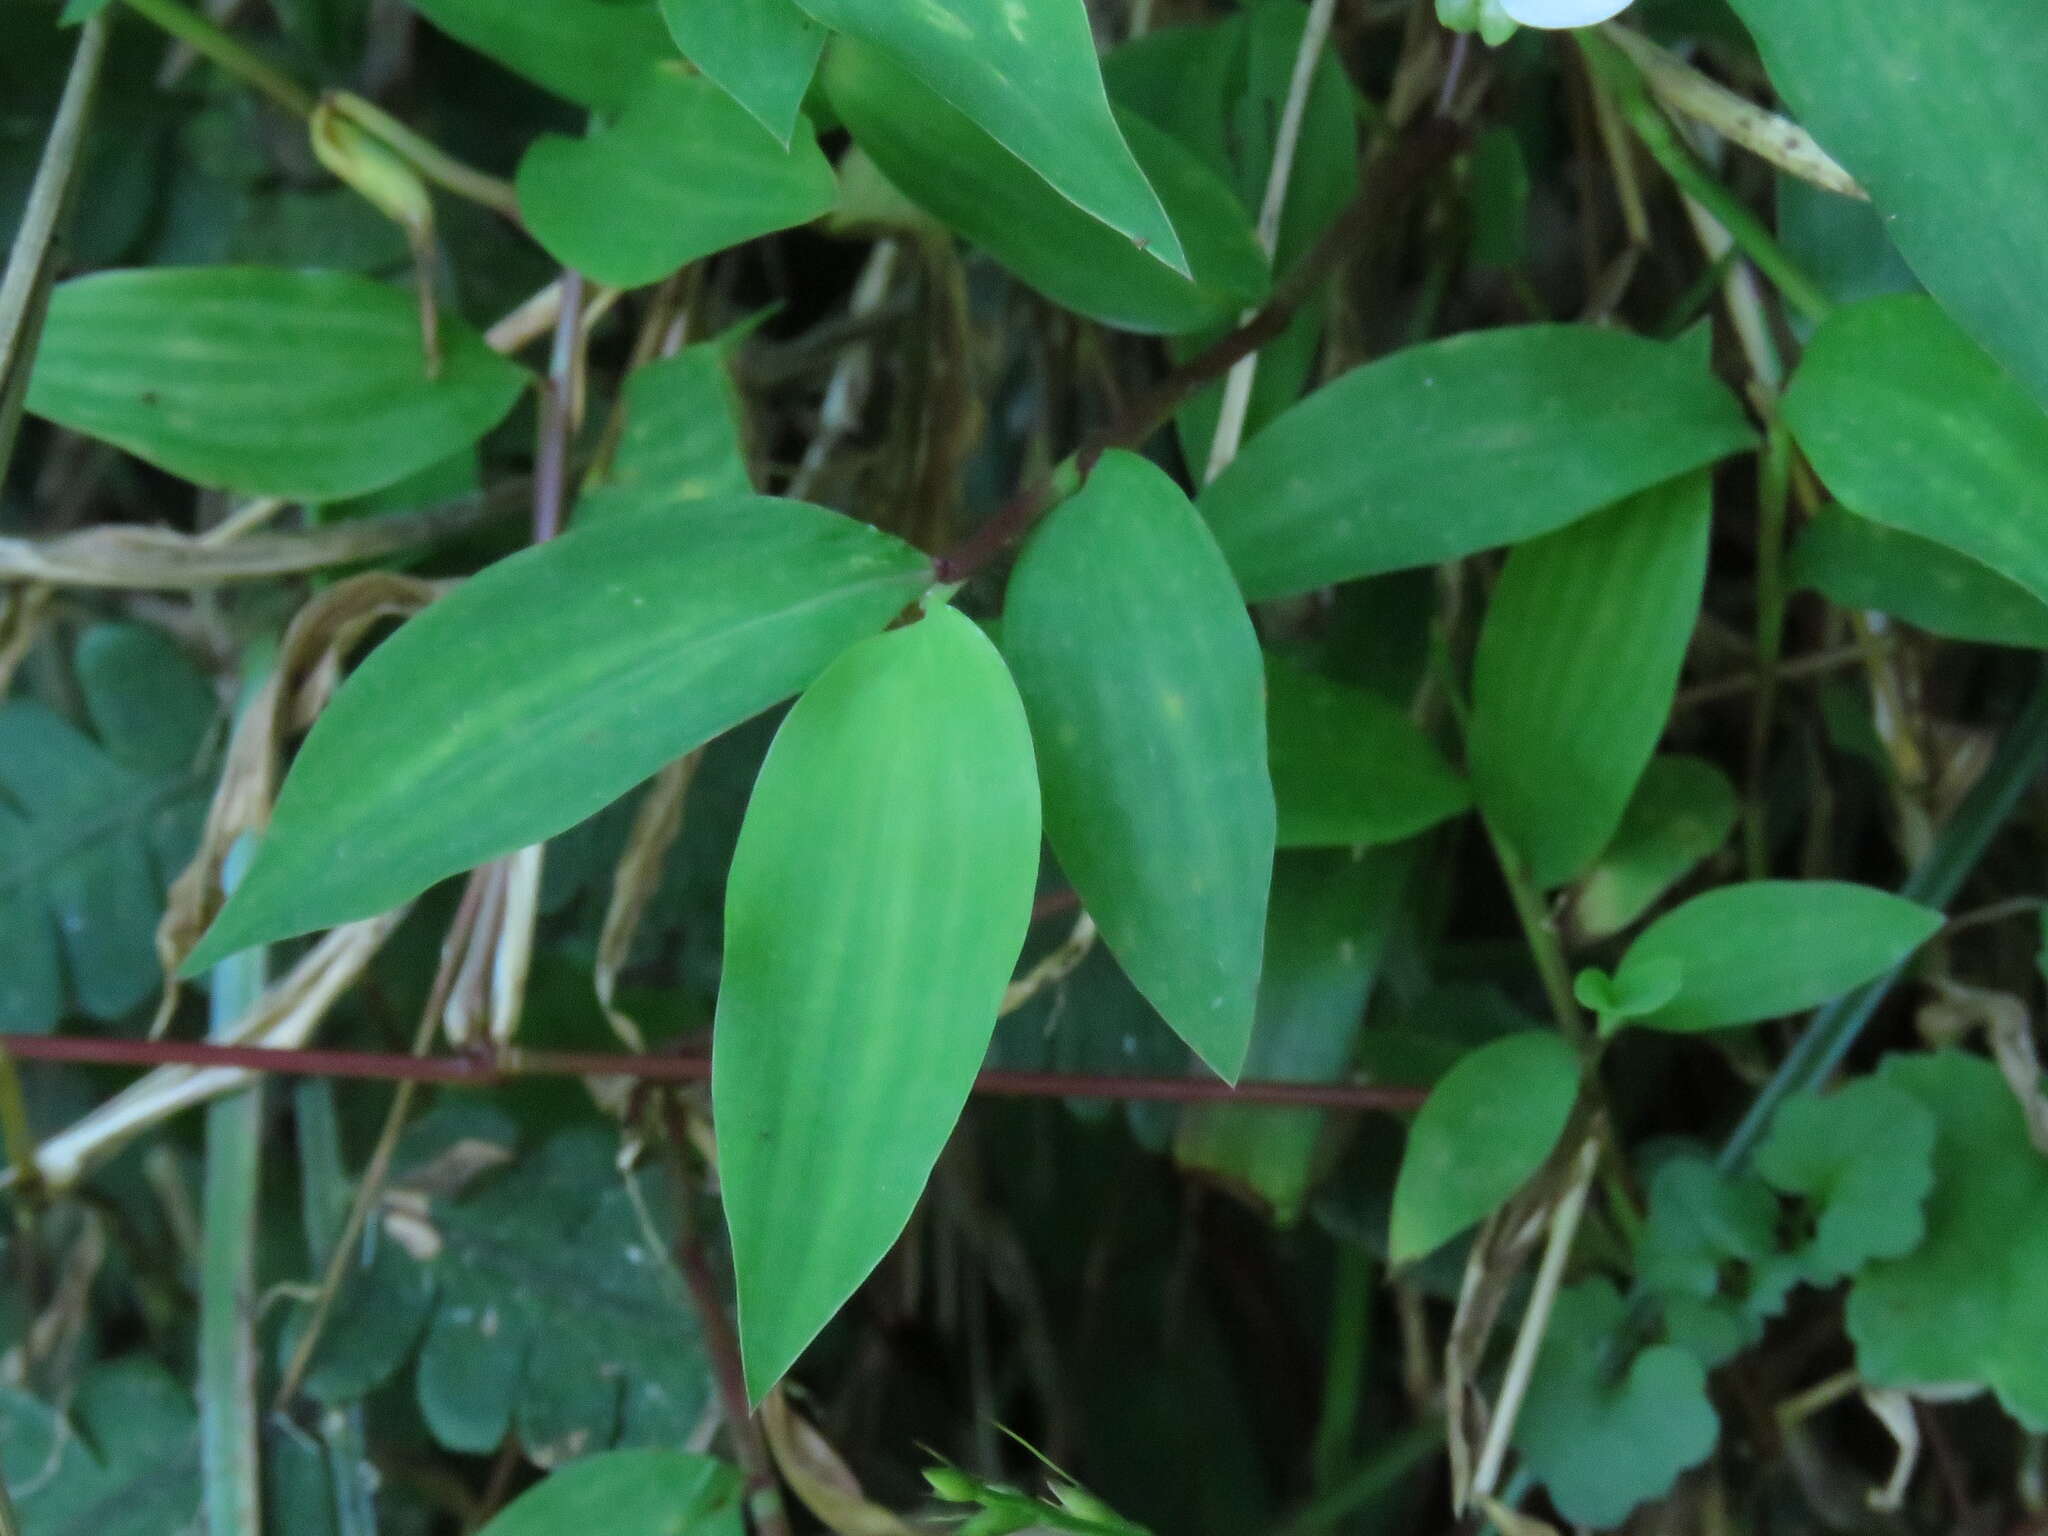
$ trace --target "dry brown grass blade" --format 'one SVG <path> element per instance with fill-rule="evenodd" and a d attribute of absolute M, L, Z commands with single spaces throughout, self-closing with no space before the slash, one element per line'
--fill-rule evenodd
<path fill-rule="evenodd" d="M 644 1037 L 636 1022 L 615 1004 L 617 981 L 637 935 L 648 904 L 658 888 L 668 853 L 680 831 L 688 792 L 702 758 L 701 748 L 666 766 L 650 784 L 637 807 L 634 822 L 614 872 L 610 896 L 599 940 L 594 977 L 596 994 L 616 1035 L 631 1051 L 645 1050 Z"/>

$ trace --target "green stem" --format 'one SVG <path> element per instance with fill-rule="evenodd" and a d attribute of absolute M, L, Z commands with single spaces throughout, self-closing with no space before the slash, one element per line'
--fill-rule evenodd
<path fill-rule="evenodd" d="M 1673 181 L 1713 216 L 1748 257 L 1794 307 L 1816 323 L 1826 318 L 1834 306 L 1818 283 L 1799 266 L 1748 206 L 1710 174 L 1650 97 L 1638 69 L 1617 46 L 1589 28 L 1574 35 L 1595 77 L 1606 86 L 1632 130 Z"/>
<path fill-rule="evenodd" d="M 1781 420 L 1772 417 L 1760 461 L 1759 514 L 1756 577 L 1756 690 L 1748 751 L 1744 831 L 1749 879 L 1762 880 L 1768 872 L 1765 784 L 1772 717 L 1776 701 L 1787 598 L 1784 568 L 1784 554 L 1790 486 L 1792 442 Z"/>
<path fill-rule="evenodd" d="M 1945 907 L 1955 896 L 1995 836 L 2048 767 L 2048 671 L 2040 674 L 2030 699 L 1967 799 L 1940 833 L 1930 854 L 1901 887 L 1901 896 L 1930 906 Z M 1778 1105 L 1792 1094 L 1817 1088 L 1831 1076 L 1907 967 L 1905 963 L 1823 1009 L 1814 1018 L 1759 1095 L 1721 1152 L 1723 1168 L 1741 1167 L 1769 1127 Z"/>
<path fill-rule="evenodd" d="M 1581 1056 L 1589 1055 L 1594 1045 L 1593 1037 L 1574 995 L 1569 963 L 1551 919 L 1518 854 L 1487 821 L 1487 834 L 1496 854 L 1498 865 L 1559 1030 Z"/>
<path fill-rule="evenodd" d="M 380 108 L 353 93 L 339 92 L 330 97 L 334 109 L 380 140 L 407 161 L 425 179 L 458 196 L 494 210 L 517 222 L 520 214 L 515 186 L 463 163 Z"/>
<path fill-rule="evenodd" d="M 1281 1526 L 1274 1536 L 1316 1536 L 1363 1507 L 1369 1506 L 1397 1487 L 1412 1472 L 1441 1449 L 1446 1435 L 1441 1423 L 1431 1423 L 1411 1430 L 1386 1444 L 1315 1499 L 1295 1517 Z"/>
<path fill-rule="evenodd" d="M 1353 1457 L 1369 1352 L 1376 1272 L 1374 1256 L 1360 1244 L 1338 1243 L 1337 1249 L 1323 1395 L 1313 1454 L 1314 1487 L 1325 1493 L 1335 1486 Z"/>
<path fill-rule="evenodd" d="M 301 118 L 310 118 L 317 103 L 312 93 L 205 17 L 172 0 L 127 0 L 128 5 L 137 13 L 229 73 L 267 95 L 276 105 Z"/>

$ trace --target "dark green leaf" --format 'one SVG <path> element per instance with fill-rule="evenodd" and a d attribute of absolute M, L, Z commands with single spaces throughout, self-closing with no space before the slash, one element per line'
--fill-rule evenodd
<path fill-rule="evenodd" d="M 789 143 L 825 41 L 825 31 L 792 0 L 661 0 L 661 12 L 677 45 L 688 58 L 784 144 Z"/>
<path fill-rule="evenodd" d="M 878 49 L 962 113 L 1074 205 L 1184 276 L 1190 271 L 1175 224 L 1134 159 L 1108 107 L 1085 0 L 1008 0 L 999 8 L 978 0 L 798 0 L 825 26 Z"/>
<path fill-rule="evenodd" d="M 1535 885 L 1546 890 L 1576 876 L 1613 837 L 1664 729 L 1699 609 L 1706 571 L 1712 482 L 1701 474 L 1683 477 L 1514 550 L 1494 590 L 1475 654 L 1469 756 L 1474 791 L 1489 822 L 1526 864 Z"/>
<path fill-rule="evenodd" d="M 556 94 L 586 106 L 608 111 L 620 109 L 641 85 L 653 63 L 676 55 L 653 0 L 535 0 L 512 5 L 500 0 L 411 0 L 412 5 L 438 28 Z"/>
<path fill-rule="evenodd" d="M 1278 815 L 1278 845 L 1284 848 L 1373 846 L 1402 840 L 1465 810 L 1472 801 L 1467 786 L 1405 713 L 1379 695 L 1339 684 L 1287 661 L 1268 656 L 1266 669 L 1268 751 Z"/>
<path fill-rule="evenodd" d="M 415 299 L 398 290 L 353 274 L 222 267 L 108 272 L 72 280 L 56 289 L 30 387 L 28 409 L 61 425 L 107 440 L 186 479 L 254 494 L 325 502 L 386 486 L 471 444 L 505 417 L 520 393 L 526 376 L 459 321 L 442 318 L 439 373 L 429 375 Z"/>
<path fill-rule="evenodd" d="M 1707 761 L 1672 754 L 1653 758 L 1644 770 L 1615 835 L 1580 882 L 1573 909 L 1575 927 L 1588 938 L 1605 938 L 1629 926 L 1690 870 L 1724 844 L 1738 814 L 1738 796 L 1724 773 Z"/>
<path fill-rule="evenodd" d="M 654 69 L 611 127 L 583 140 L 547 134 L 530 146 L 516 178 L 521 214 L 534 236 L 555 258 L 600 282 L 627 288 L 654 282 L 694 260 L 764 234 L 809 222 L 832 208 L 837 189 L 830 167 L 806 127 L 787 148 L 720 88 L 677 65 Z"/>
<path fill-rule="evenodd" d="M 1256 636 L 1232 578 L 1199 516 L 1168 476 L 1135 455 L 1113 452 L 1100 459 L 1083 490 L 1055 511 L 1028 545 L 1009 586 L 1001 638 L 1031 718 L 1043 783 L 1047 836 L 1088 911 L 1134 984 L 1219 1075 L 1235 1080 L 1248 1047 L 1255 1006 L 1274 848 L 1275 804 L 1266 756 L 1262 677 Z"/>
<path fill-rule="evenodd" d="M 1704 1369 L 1691 1354 L 1671 1345 L 1655 1345 L 1630 1356 L 1625 1303 L 1607 1280 L 1595 1278 L 1560 1292 L 1513 1436 L 1532 1474 L 1543 1483 L 1561 1514 L 1575 1525 L 1607 1528 L 1619 1525 L 1638 1504 L 1667 1492 L 1681 1472 L 1707 1458 L 1719 1435 L 1719 1421 L 1707 1396 Z"/>
<path fill-rule="evenodd" d="M 1790 1257 L 1800 1279 L 1811 1285 L 1830 1286 L 1874 1259 L 1897 1258 L 1914 1251 L 1926 1233 L 1922 1207 L 1931 1187 L 1937 1126 L 1933 1114 L 1905 1089 L 1882 1079 L 1860 1078 L 1827 1095 L 1803 1094 L 1789 1099 L 1776 1111 L 1771 1134 L 1755 1155 L 1756 1171 L 1781 1193 L 1802 1198 L 1813 1208 L 1811 1237 Z"/>
<path fill-rule="evenodd" d="M 1872 1386 L 1902 1390 L 1983 1385 L 2033 1434 L 2048 1430 L 2048 1312 L 2038 1304 L 2048 1281 L 2048 1164 L 2030 1140 L 2020 1104 L 1992 1063 L 1954 1051 L 1889 1057 L 1876 1080 L 1919 1101 L 1937 1126 L 1925 1241 L 1905 1256 L 1873 1264 L 1857 1278 L 1849 1294 L 1847 1324 L 1861 1374 Z"/>
<path fill-rule="evenodd" d="M 927 561 L 897 540 L 825 509 L 778 499 L 722 496 L 614 516 L 498 563 L 403 627 L 348 680 L 308 737 L 281 792 L 261 855 L 187 966 L 195 970 L 243 947 L 364 917 L 407 901 L 432 882 L 567 829 L 676 757 L 805 685 L 848 645 L 886 622 L 930 580 Z"/>
<path fill-rule="evenodd" d="M 1026 282 L 1067 308 L 1125 329 L 1172 334 L 1192 331 L 1234 314 L 1263 295 L 1269 275 L 1248 216 L 1227 189 L 1199 160 L 1142 119 L 1127 115 L 1120 119 L 1133 150 L 1183 232 L 1192 280 L 1167 268 L 1057 194 L 1002 145 L 881 51 L 841 40 L 832 48 L 822 76 L 832 104 L 879 169 L 903 194 L 988 251 Z"/>
<path fill-rule="evenodd" d="M 1793 579 L 1844 608 L 1885 612 L 1934 634 L 1951 639 L 2048 650 L 2048 604 L 1984 564 L 1935 541 L 1851 514 L 1830 502 L 1806 525 L 1794 550 L 1790 568 Z"/>
<path fill-rule="evenodd" d="M 623 397 L 624 427 L 608 476 L 578 501 L 574 517 L 578 526 L 652 505 L 671 506 L 712 496 L 745 494 L 751 489 L 741 427 L 739 400 L 718 341 L 697 344 L 635 370 L 627 379 Z"/>
<path fill-rule="evenodd" d="M 105 625 L 89 630 L 79 645 L 77 669 L 97 742 L 40 704 L 26 699 L 0 706 L 0 1028 L 44 1033 L 56 1024 L 69 1001 L 97 1019 L 117 1019 L 148 998 L 162 980 L 153 942 L 165 891 L 194 847 L 209 792 L 204 747 L 215 712 L 209 687 L 166 635 L 139 626 Z"/>
<path fill-rule="evenodd" d="M 1434 1088 L 1411 1128 L 1394 1196 L 1389 1241 L 1390 1262 L 1403 1265 L 1426 1255 L 1478 1221 L 1511 1196 L 1545 1162 L 1564 1130 L 1579 1091 L 1579 1065 L 1571 1049 L 1553 1033 L 1530 1032 L 1511 1035 L 1471 1052 Z"/>
<path fill-rule="evenodd" d="M 1039 801 L 1026 716 L 999 655 L 969 619 L 944 608 L 850 650 L 811 686 L 783 724 L 760 772 L 735 851 L 728 889 L 725 966 L 714 1033 L 713 1093 L 721 1179 L 737 1274 L 741 1341 L 749 1391 L 756 1401 L 770 1389 L 897 1239 L 967 1098 L 1028 924 L 1039 855 Z"/>
<path fill-rule="evenodd" d="M 2048 38 L 2034 0 L 1973 0 L 1933 10 L 1917 0 L 1732 0 L 1759 45 L 1773 82 L 1797 116 L 1872 193 L 1891 239 L 1942 304 L 2048 405 L 2048 321 L 2039 299 L 2048 288 L 2048 203 L 2038 195 L 2038 166 L 2029 147 L 2048 140 L 2048 95 L 2039 88 L 2048 64 Z M 1925 374 L 1918 375 L 1931 407 L 1947 405 Z"/>
<path fill-rule="evenodd" d="M 1352 578 L 1439 562 L 1535 537 L 1746 447 L 1753 437 L 1733 399 L 1688 352 L 1615 331 L 1579 326 L 1538 326 L 1477 332 L 1413 347 L 1342 376 L 1272 422 L 1199 499 L 1247 595 L 1256 600 L 1284 596 Z"/>
<path fill-rule="evenodd" d="M 617 1450 L 586 1458 L 548 1476 L 491 1519 L 478 1536 L 565 1536 L 577 1530 L 600 1529 L 610 1536 L 743 1536 L 743 1482 L 735 1468 L 713 1458 L 669 1449 Z"/>
<path fill-rule="evenodd" d="M 200 1504 L 198 1425 L 192 1402 L 183 1388 L 154 1361 L 136 1357 L 91 1368 L 79 1382 L 68 1406 L 69 1423 L 48 1406 L 12 1388 L 0 1388 L 0 1471 L 12 1492 L 25 1536 L 154 1536 L 196 1528 Z"/>
<path fill-rule="evenodd" d="M 1653 966 L 1680 965 L 1684 980 L 1674 1001 L 1634 1022 L 1653 1029 L 1682 1032 L 1716 1029 L 1799 1012 L 1841 995 L 1903 961 L 1941 926 L 1942 914 L 1871 887 L 1829 881 L 1761 881 L 1714 889 L 1655 920 L 1631 945 L 1616 975 L 1620 985 Z"/>
<path fill-rule="evenodd" d="M 2048 603 L 2048 413 L 1928 299 L 1910 296 L 1876 300 L 1837 311 L 1820 329 L 1783 403 L 1785 418 L 1821 478 L 1849 511 L 1962 553 Z"/>

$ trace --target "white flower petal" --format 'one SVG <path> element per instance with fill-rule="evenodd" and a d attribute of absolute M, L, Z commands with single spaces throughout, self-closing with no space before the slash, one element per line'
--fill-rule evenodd
<path fill-rule="evenodd" d="M 1586 26 L 1606 21 L 1625 9 L 1631 0 L 1502 0 L 1504 10 L 1517 22 L 1537 28 L 1558 29 Z"/>

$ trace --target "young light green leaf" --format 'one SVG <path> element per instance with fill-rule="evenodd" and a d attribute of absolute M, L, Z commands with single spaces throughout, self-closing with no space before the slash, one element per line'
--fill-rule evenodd
<path fill-rule="evenodd" d="M 1169 269 L 1055 193 L 1010 151 L 882 51 L 841 39 L 827 58 L 822 77 L 830 102 L 874 164 L 902 194 L 987 250 L 1025 282 L 1067 308 L 1123 329 L 1177 335 L 1216 323 L 1263 297 L 1268 281 L 1267 263 L 1248 216 L 1224 184 L 1194 156 L 1139 117 L 1119 118 L 1134 153 L 1183 234 L 1192 278 Z"/>
<path fill-rule="evenodd" d="M 1589 939 L 1606 938 L 1629 926 L 1681 878 L 1725 843 L 1738 815 L 1738 796 L 1724 773 L 1710 762 L 1689 756 L 1669 755 L 1653 758 L 1644 770 L 1615 835 L 1581 880 L 1572 910 L 1575 929 Z"/>
<path fill-rule="evenodd" d="M 739 837 L 728 885 L 725 960 L 714 1033 L 713 1090 L 720 1174 L 738 1281 L 738 1316 L 748 1389 L 756 1401 L 772 1387 L 897 1239 L 967 1098 L 1028 924 L 1040 849 L 1039 797 L 1025 713 L 1000 657 L 972 621 L 944 607 L 908 627 L 863 641 L 813 683 L 783 724 L 759 774 Z"/>
<path fill-rule="evenodd" d="M 744 1484 L 736 1469 L 714 1458 L 668 1449 L 627 1449 L 593 1455 L 556 1470 L 515 1499 L 485 1525 L 478 1536 L 561 1536 L 580 1529 L 602 1529 L 609 1536 L 743 1536 Z"/>
<path fill-rule="evenodd" d="M 1837 997 L 1902 962 L 1941 926 L 1941 913 L 1868 886 L 1826 881 L 1758 881 L 1711 890 L 1657 919 L 1632 943 L 1617 973 L 1617 985 L 1628 987 L 1649 968 L 1676 961 L 1683 967 L 1683 983 L 1676 997 L 1664 1007 L 1631 1022 L 1662 1031 L 1693 1032 L 1744 1024 L 1803 1011 Z"/>
<path fill-rule="evenodd" d="M 555 94 L 582 105 L 605 111 L 619 111 L 638 89 L 655 61 L 674 58 L 676 52 L 652 0 L 538 0 L 511 5 L 499 0 L 409 0 L 434 26 Z"/>
<path fill-rule="evenodd" d="M 1412 845 L 1356 855 L 1341 851 L 1284 853 L 1275 865 L 1255 1026 L 1245 1071 L 1259 1080 L 1340 1081 L 1350 1069 L 1383 955 L 1400 921 L 1417 848 Z M 1326 1117 L 1285 1107 L 1201 1105 L 1183 1111 L 1174 1146 L 1176 1161 L 1250 1191 L 1283 1225 L 1296 1220 L 1308 1195 Z"/>
<path fill-rule="evenodd" d="M 792 0 L 660 0 L 661 14 L 682 53 L 784 144 L 789 144 L 825 41 L 825 31 Z"/>
<path fill-rule="evenodd" d="M 1690 474 L 1514 550 L 1494 590 L 1475 654 L 1468 756 L 1475 794 L 1490 824 L 1525 862 L 1534 884 L 1545 890 L 1575 877 L 1611 839 L 1663 732 L 1700 605 L 1706 571 L 1712 488 L 1708 475 Z"/>
<path fill-rule="evenodd" d="M 105 439 L 185 479 L 254 494 L 325 502 L 386 486 L 474 442 L 508 414 L 526 380 L 522 370 L 490 350 L 473 330 L 444 316 L 440 328 L 441 366 L 430 375 L 415 300 L 398 290 L 353 274 L 240 267 L 111 271 L 73 280 L 55 290 L 30 386 L 28 410 L 69 428 Z"/>
<path fill-rule="evenodd" d="M 1472 801 L 1465 783 L 1405 713 L 1380 695 L 1339 684 L 1286 660 L 1269 656 L 1266 663 L 1268 752 L 1278 816 L 1278 845 L 1284 848 L 1372 846 L 1400 841 L 1464 811 Z"/>
<path fill-rule="evenodd" d="M 1273 421 L 1203 493 L 1200 504 L 1250 599 L 1290 595 L 1356 577 L 1445 561 L 1538 536 L 1750 445 L 1752 435 L 1733 399 L 1687 351 L 1616 331 L 1552 325 L 1488 330 L 1423 344 L 1347 373 Z"/>
<path fill-rule="evenodd" d="M 361 918 L 401 904 L 435 881 L 567 829 L 676 757 L 806 685 L 846 646 L 881 627 L 931 579 L 926 559 L 891 537 L 825 509 L 779 499 L 723 496 L 611 517 L 495 564 L 403 627 L 356 671 L 315 725 L 284 784 L 259 858 L 186 966 L 197 971 L 239 948 Z"/>
<path fill-rule="evenodd" d="M 826 27 L 879 49 L 962 113 L 1074 205 L 1185 277 L 1191 271 L 1174 223 L 1136 161 L 1108 107 L 1085 0 L 1008 0 L 999 8 L 979 0 L 798 0 Z"/>
<path fill-rule="evenodd" d="M 1535 1031 L 1511 1035 L 1471 1052 L 1434 1088 L 1412 1125 L 1394 1194 L 1389 1241 L 1390 1262 L 1402 1265 L 1424 1256 L 1483 1218 L 1508 1198 L 1542 1165 L 1562 1135 L 1579 1091 L 1579 1065 L 1571 1050 L 1555 1034 Z"/>
<path fill-rule="evenodd" d="M 1675 959 L 1668 957 L 1646 962 L 1623 978 L 1612 977 L 1597 967 L 1584 968 L 1574 979 L 1573 993 L 1578 1003 L 1597 1014 L 1602 1035 L 1610 1033 L 1629 1020 L 1651 1014 L 1669 1004 L 1678 994 L 1684 979 L 1683 965 Z"/>
<path fill-rule="evenodd" d="M 2004 1407 L 2034 1434 L 2048 1431 L 2048 1311 L 2038 1304 L 2048 1281 L 2048 1164 L 2030 1141 L 2022 1108 L 1994 1065 L 1984 1059 L 1954 1051 L 1892 1056 L 1881 1067 L 1876 1081 L 1909 1095 L 1928 1110 L 1937 1129 L 1925 1240 L 1903 1257 L 1873 1263 L 1857 1277 L 1850 1292 L 1846 1320 L 1860 1372 L 1872 1386 L 1903 1389 L 1974 1384 L 1994 1389 Z"/>
<path fill-rule="evenodd" d="M 1928 298 L 1902 295 L 1836 310 L 1815 337 L 1783 403 L 1785 419 L 1821 478 L 1850 512 L 1956 550 L 2048 603 L 2048 413 Z"/>
<path fill-rule="evenodd" d="M 713 341 L 683 348 L 673 356 L 644 365 L 628 375 L 623 394 L 624 425 L 608 476 L 579 499 L 574 513 L 577 527 L 654 506 L 671 507 L 712 496 L 746 494 L 751 488 L 743 441 L 739 401 L 720 343 Z"/>
<path fill-rule="evenodd" d="M 1932 9 L 1918 0 L 1733 0 L 1791 110 L 1871 192 L 1892 240 L 1940 302 L 2048 406 L 2048 320 L 2039 299 L 2048 288 L 2048 202 L 2038 196 L 2038 164 L 2029 147 L 2048 140 L 2048 96 L 2040 88 L 2048 47 L 2035 0 L 1973 0 Z M 1930 406 L 1946 415 L 1947 405 L 1927 374 L 1915 371 Z"/>
<path fill-rule="evenodd" d="M 1606 1529 L 1620 1525 L 1638 1504 L 1667 1492 L 1681 1472 L 1707 1458 L 1718 1439 L 1719 1423 L 1706 1391 L 1705 1370 L 1694 1356 L 1672 1345 L 1656 1345 L 1631 1354 L 1626 1304 L 1607 1279 L 1594 1279 L 1569 1287 L 1558 1296 L 1513 1437 L 1532 1474 L 1543 1483 L 1562 1516 L 1576 1526 Z"/>
<path fill-rule="evenodd" d="M 1831 502 L 1805 525 L 1788 565 L 1791 579 L 1847 609 L 1881 611 L 1943 638 L 2048 650 L 2048 603 L 1988 566 L 1941 543 L 1858 516 Z"/>
<path fill-rule="evenodd" d="M 807 129 L 787 149 L 742 107 L 705 77 L 666 66 L 653 70 L 610 128 L 584 140 L 545 134 L 530 146 L 518 167 L 517 186 L 521 214 L 534 237 L 558 260 L 605 284 L 631 288 L 653 282 L 691 261 L 761 235 L 806 223 L 831 209 L 837 192 L 831 169 Z"/>
<path fill-rule="evenodd" d="M 1226 565 L 1192 506 L 1165 473 L 1131 453 L 1111 452 L 1096 465 L 1082 491 L 1054 512 L 1027 547 L 1010 582 L 1001 640 L 1031 717 L 1045 793 L 1046 833 L 1105 942 L 1142 993 L 1220 1076 L 1235 1081 L 1248 1047 L 1256 999 L 1275 840 L 1275 808 L 1266 752 L 1262 675 L 1256 635 Z"/>

